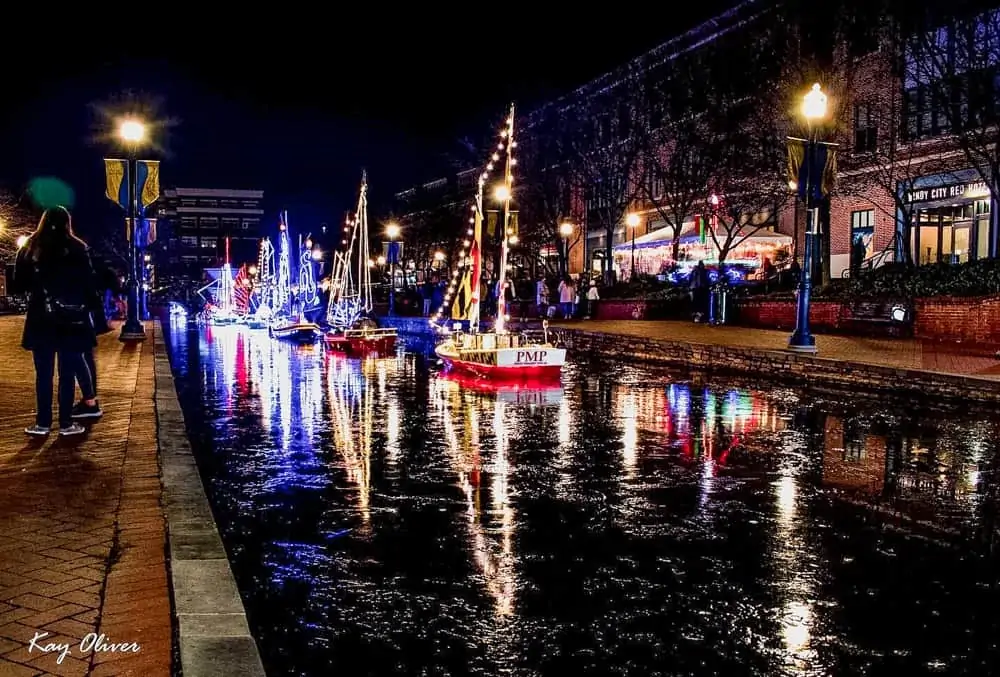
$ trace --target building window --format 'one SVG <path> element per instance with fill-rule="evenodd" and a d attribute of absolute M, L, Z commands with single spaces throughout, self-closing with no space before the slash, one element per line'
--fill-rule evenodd
<path fill-rule="evenodd" d="M 195 229 L 197 226 L 197 221 L 196 217 L 190 217 L 186 216 L 181 218 L 181 227 L 184 228 Z"/>
<path fill-rule="evenodd" d="M 215 238 L 207 238 L 203 237 L 201 240 L 201 248 L 206 249 L 215 249 L 217 246 L 217 242 Z"/>
<path fill-rule="evenodd" d="M 195 207 L 196 205 L 196 200 L 192 199 L 182 199 L 181 202 L 181 206 L 186 207 Z"/>
<path fill-rule="evenodd" d="M 874 152 L 877 147 L 877 126 L 874 113 L 871 104 L 864 103 L 855 105 L 854 122 L 854 152 L 859 153 L 867 153 Z"/>
<path fill-rule="evenodd" d="M 239 225 L 239 218 L 223 218 L 222 221 L 223 229 L 228 232 L 238 229 Z"/>
<path fill-rule="evenodd" d="M 872 257 L 874 252 L 875 210 L 871 209 L 851 212 L 851 271 L 859 270 L 864 261 Z"/>
<path fill-rule="evenodd" d="M 988 200 L 970 200 L 963 204 L 914 209 L 911 231 L 911 252 L 918 265 L 937 263 L 960 263 L 989 257 L 991 232 Z"/>
<path fill-rule="evenodd" d="M 664 194 L 664 182 L 654 168 L 651 166 L 647 172 L 647 187 L 648 195 L 654 200 L 661 198 Z"/>
<path fill-rule="evenodd" d="M 181 241 L 182 245 L 190 247 L 198 247 L 198 238 L 195 236 L 181 236 Z"/>
<path fill-rule="evenodd" d="M 242 203 L 242 207 L 246 209 L 256 209 L 258 206 L 256 202 L 248 201 L 243 201 Z"/>
<path fill-rule="evenodd" d="M 244 219 L 242 225 L 243 230 L 250 230 L 258 228 L 259 224 L 259 219 Z"/>
<path fill-rule="evenodd" d="M 218 229 L 219 225 L 218 217 L 201 217 L 199 221 L 201 228 L 206 229 L 211 229 L 213 230 Z"/>
<path fill-rule="evenodd" d="M 207 200 L 202 200 L 200 206 L 207 208 L 218 208 L 218 200 L 213 200 L 205 199 Z"/>

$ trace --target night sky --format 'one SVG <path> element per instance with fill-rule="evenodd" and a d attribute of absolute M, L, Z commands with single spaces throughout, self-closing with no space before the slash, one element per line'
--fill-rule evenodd
<path fill-rule="evenodd" d="M 465 157 L 460 138 L 481 143 L 514 100 L 523 110 L 572 89 L 718 12 L 721 3 L 701 2 L 695 15 L 653 13 L 644 21 L 634 13 L 600 12 L 599 25 L 554 12 L 513 25 L 514 48 L 504 48 L 500 18 L 483 8 L 473 13 L 488 19 L 472 25 L 453 12 L 407 16 L 390 7 L 360 25 L 359 18 L 324 12 L 313 21 L 303 14 L 292 18 L 298 29 L 282 28 L 274 16 L 233 16 L 225 23 L 200 24 L 195 30 L 181 18 L 153 22 L 146 37 L 130 49 L 87 32 L 47 35 L 40 45 L 8 39 L 2 49 L 5 100 L 0 110 L 0 184 L 19 189 L 33 176 L 59 176 L 76 190 L 77 229 L 90 234 L 121 217 L 103 198 L 103 155 L 115 153 L 101 137 L 111 125 L 107 117 L 126 106 L 143 105 L 160 124 L 151 158 L 162 160 L 163 185 L 264 189 L 268 209 L 287 208 L 296 222 L 337 222 L 354 204 L 361 168 L 368 168 L 372 203 L 388 203 L 393 192 L 437 176 L 449 157 Z"/>

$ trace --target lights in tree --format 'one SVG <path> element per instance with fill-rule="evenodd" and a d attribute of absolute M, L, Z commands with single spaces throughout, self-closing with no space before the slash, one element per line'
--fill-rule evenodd
<path fill-rule="evenodd" d="M 475 225 L 477 212 L 484 219 L 486 214 L 481 213 L 484 192 L 491 176 L 505 151 L 512 165 L 516 164 L 516 159 L 512 155 L 512 151 L 517 145 L 513 138 L 513 121 L 511 117 L 506 117 L 503 128 L 498 132 L 499 140 L 494 151 L 490 153 L 478 180 L 478 189 L 474 203 L 470 207 L 472 214 L 469 219 L 470 225 Z M 444 298 L 444 302 L 431 317 L 430 325 L 440 332 L 445 330 L 440 323 L 456 292 L 459 281 L 459 270 L 454 270 Z M 495 197 L 500 201 L 504 202 L 512 196 L 512 179 L 508 182 L 506 178 L 495 190 Z M 457 266 L 464 269 L 467 265 L 468 251 L 472 244 L 471 239 L 463 239 L 457 259 Z M 468 238 L 474 237 L 475 229 L 471 227 L 467 231 Z M 511 243 L 516 242 L 516 236 Z"/>

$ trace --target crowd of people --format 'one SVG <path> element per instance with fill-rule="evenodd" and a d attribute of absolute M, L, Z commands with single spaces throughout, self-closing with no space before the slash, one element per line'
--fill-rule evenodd
<path fill-rule="evenodd" d="M 74 234 L 70 212 L 61 206 L 45 210 L 36 230 L 19 250 L 9 285 L 11 292 L 27 298 L 27 309 L 21 344 L 32 353 L 35 373 L 36 397 L 35 423 L 24 430 L 26 434 L 36 437 L 47 437 L 53 429 L 53 383 L 58 373 L 57 404 L 59 436 L 74 436 L 87 432 L 81 421 L 99 419 L 103 413 L 98 397 L 94 353 L 98 335 L 110 332 L 106 302 L 120 293 L 117 275 L 105 266 L 95 267 L 88 244 Z M 77 384 L 82 398 L 74 404 Z"/>

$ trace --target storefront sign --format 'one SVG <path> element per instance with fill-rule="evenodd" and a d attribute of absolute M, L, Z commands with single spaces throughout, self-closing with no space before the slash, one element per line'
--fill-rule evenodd
<path fill-rule="evenodd" d="M 944 199 L 966 200 L 987 198 L 989 194 L 989 189 L 984 181 L 949 185 L 911 190 L 905 194 L 905 202 L 910 203 L 926 202 Z"/>

